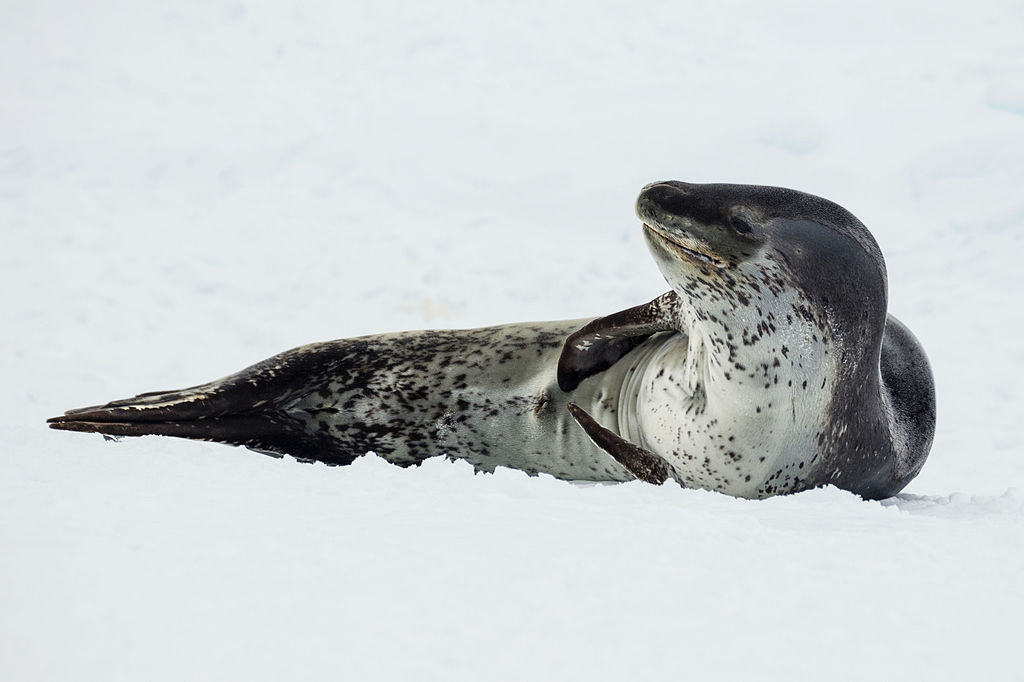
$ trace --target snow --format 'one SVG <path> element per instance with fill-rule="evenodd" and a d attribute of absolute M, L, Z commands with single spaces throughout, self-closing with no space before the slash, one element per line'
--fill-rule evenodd
<path fill-rule="evenodd" d="M 38 0 L 0 8 L 0 299 L 6 322 L 0 348 L 0 443 L 0 658 L 5 679 L 659 679 L 703 675 L 743 679 L 1009 679 L 1020 675 L 1024 514 L 1022 244 L 1024 232 L 1024 9 L 1010 1 L 861 4 L 720 2 L 310 3 L 78 3 Z M 784 185 L 823 195 L 849 208 L 871 228 L 888 259 L 891 309 L 924 343 L 935 371 L 940 408 L 935 447 L 920 476 L 897 499 L 872 504 L 831 488 L 758 503 L 670 487 L 578 485 L 503 470 L 490 477 L 442 459 L 405 471 L 368 456 L 347 469 L 302 464 L 209 444 L 154 438 L 117 442 L 46 430 L 43 420 L 68 408 L 212 379 L 301 343 L 375 332 L 598 315 L 647 301 L 665 290 L 631 210 L 640 186 L 665 178 Z"/>

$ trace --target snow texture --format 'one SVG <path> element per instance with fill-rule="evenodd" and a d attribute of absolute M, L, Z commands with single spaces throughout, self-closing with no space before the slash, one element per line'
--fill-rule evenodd
<path fill-rule="evenodd" d="M 1024 199 L 1024 9 L 1019 2 L 535 2 L 79 2 L 35 0 L 0 7 L 0 294 L 6 329 L 0 341 L 0 454 L 0 666 L 4 680 L 474 680 L 833 679 L 1021 679 L 1024 549 L 1023 289 Z M 439 460 L 405 471 L 369 456 L 344 469 L 277 460 L 224 446 L 156 438 L 120 442 L 47 430 L 43 420 L 68 408 L 211 380 L 297 344 L 366 333 L 606 314 L 649 300 L 665 290 L 631 210 L 638 188 L 657 178 L 784 185 L 831 198 L 857 214 L 878 238 L 889 266 L 890 310 L 912 328 L 929 352 L 937 382 L 940 421 L 931 458 L 903 496 L 877 504 L 831 488 L 760 502 L 643 484 L 577 485 L 506 470 L 475 476 L 467 465 Z"/>

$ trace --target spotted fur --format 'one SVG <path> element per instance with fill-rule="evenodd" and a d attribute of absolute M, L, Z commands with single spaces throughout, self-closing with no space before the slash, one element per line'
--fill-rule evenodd
<path fill-rule="evenodd" d="M 49 421 L 53 428 L 118 435 L 162 434 L 237 444 L 270 453 L 345 465 L 369 450 L 401 466 L 440 455 L 464 459 L 485 472 L 501 465 L 567 479 L 622 481 L 638 477 L 655 483 L 670 476 L 685 486 L 705 488 L 743 497 L 761 498 L 832 483 L 870 498 L 895 494 L 920 470 L 934 434 L 934 389 L 927 360 L 910 332 L 886 312 L 886 270 L 876 243 L 863 225 L 841 207 L 817 197 L 779 188 L 673 183 L 650 184 L 636 204 L 649 246 L 672 291 L 645 305 L 595 320 L 519 324 L 472 330 L 409 332 L 341 340 L 296 348 L 219 381 L 179 391 L 158 392 L 70 412 Z"/>

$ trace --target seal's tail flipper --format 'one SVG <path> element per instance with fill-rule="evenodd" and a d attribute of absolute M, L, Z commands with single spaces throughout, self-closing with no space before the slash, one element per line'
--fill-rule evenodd
<path fill-rule="evenodd" d="M 298 458 L 346 465 L 349 461 L 337 461 L 338 453 L 325 438 L 305 428 L 303 423 L 281 410 L 267 409 L 252 394 L 245 397 L 237 386 L 225 389 L 226 395 L 201 391 L 204 387 L 161 393 L 150 393 L 97 406 L 71 410 L 60 416 L 49 419 L 48 424 L 53 429 L 101 434 L 114 437 L 127 436 L 160 435 L 210 441 L 241 446 L 273 455 L 291 455 Z M 237 401 L 231 406 L 233 392 Z"/>
<path fill-rule="evenodd" d="M 236 412 L 253 410 L 256 406 L 254 399 L 244 400 L 237 388 L 226 380 L 179 390 L 150 392 L 100 405 L 68 410 L 64 415 L 47 420 L 53 429 L 78 430 L 63 425 L 79 422 L 94 423 L 154 423 L 174 421 L 186 421 L 220 417 Z"/>
<path fill-rule="evenodd" d="M 262 452 L 336 464 L 348 464 L 355 458 L 338 451 L 337 444 L 323 432 L 311 428 L 287 407 L 307 387 L 301 381 L 298 388 L 293 380 L 308 370 L 306 363 L 295 360 L 302 354 L 289 351 L 221 380 L 181 390 L 148 393 L 95 406 L 70 410 L 63 415 L 49 419 L 48 424 L 53 429 L 104 434 L 110 436 L 164 435 L 244 446 Z M 315 360 L 325 361 L 324 354 L 314 352 Z"/>
<path fill-rule="evenodd" d="M 246 446 L 278 455 L 291 454 L 292 449 L 287 448 L 280 438 L 267 438 L 275 434 L 267 418 L 256 415 L 237 415 L 176 421 L 142 421 L 116 420 L 112 413 L 104 414 L 97 410 L 89 417 L 76 418 L 68 415 L 47 420 L 52 429 L 101 434 L 114 437 L 129 436 L 157 435 L 172 436 Z M 277 448 L 274 441 L 279 441 Z"/>
<path fill-rule="evenodd" d="M 667 461 L 653 453 L 624 439 L 598 423 L 591 415 L 571 401 L 568 405 L 569 411 L 594 443 L 609 454 L 640 480 L 657 485 L 663 484 L 670 476 L 671 467 Z"/>

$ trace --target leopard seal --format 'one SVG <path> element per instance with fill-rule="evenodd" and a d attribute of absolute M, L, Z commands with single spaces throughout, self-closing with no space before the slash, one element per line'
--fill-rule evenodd
<path fill-rule="evenodd" d="M 747 498 L 762 498 L 832 484 L 870 499 L 895 495 L 922 469 L 936 429 L 934 381 L 922 346 L 904 325 L 887 313 L 887 273 L 879 247 L 865 226 L 847 210 L 820 197 L 777 187 L 669 182 L 646 185 L 635 204 L 649 249 L 671 290 L 646 304 L 596 319 L 517 324 L 470 330 L 425 331 L 378 335 L 300 346 L 220 380 L 181 390 L 155 392 L 69 412 L 49 420 L 51 428 L 123 436 L 158 434 L 216 441 L 333 464 L 346 464 L 370 450 L 398 465 L 410 465 L 438 455 L 464 459 L 485 472 L 501 465 L 571 480 L 676 482 Z"/>

